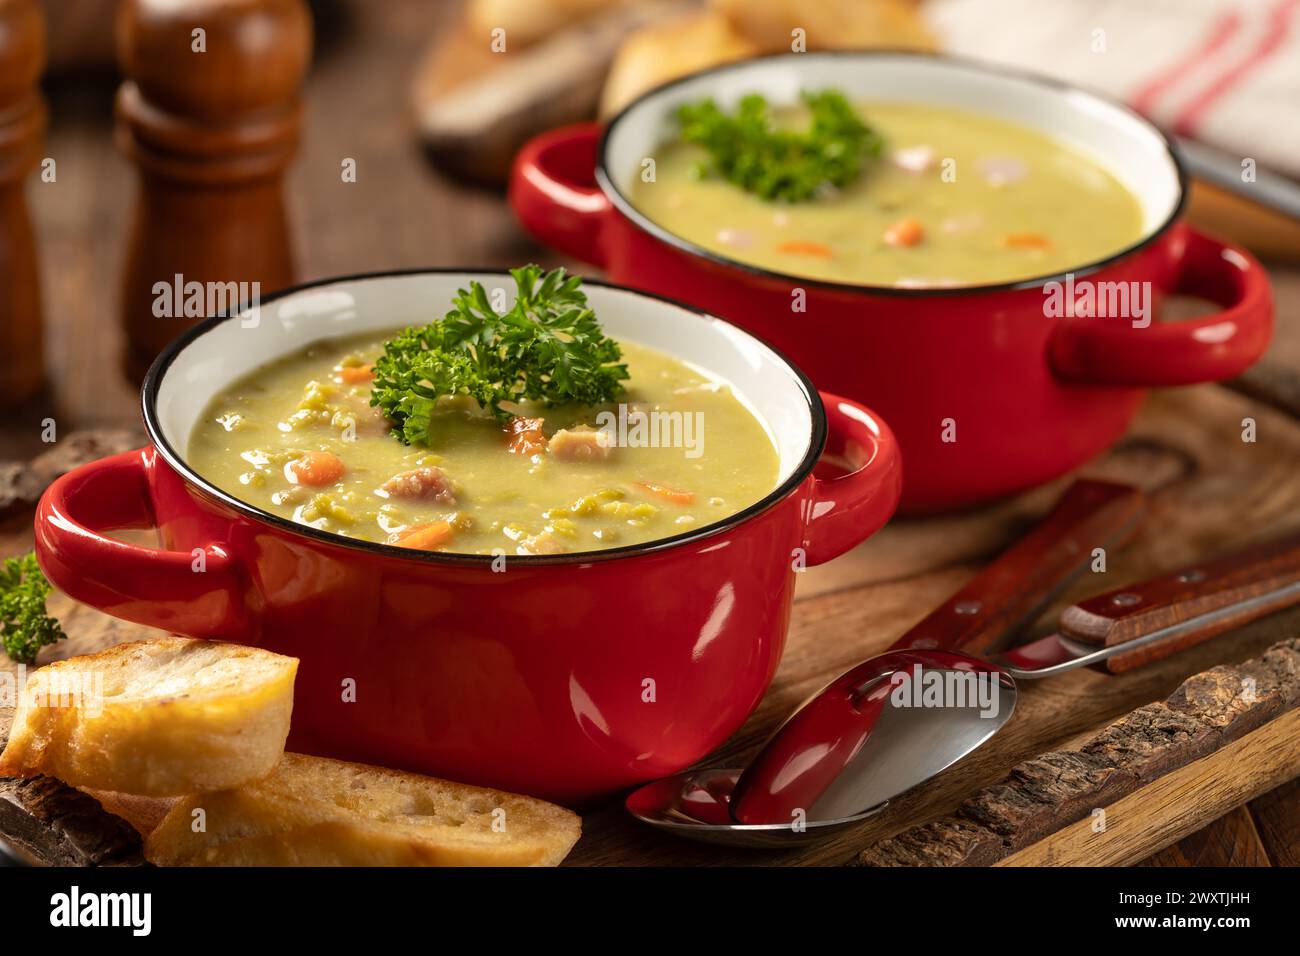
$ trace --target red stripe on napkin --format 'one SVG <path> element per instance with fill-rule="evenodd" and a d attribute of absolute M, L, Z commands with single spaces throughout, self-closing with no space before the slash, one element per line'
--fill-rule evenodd
<path fill-rule="evenodd" d="M 1268 29 L 1251 51 L 1231 69 L 1189 101 L 1173 121 L 1173 129 L 1181 135 L 1193 135 L 1196 124 L 1213 105 L 1251 72 L 1257 68 L 1285 43 L 1290 33 L 1292 16 L 1300 4 L 1300 0 L 1283 0 L 1270 10 Z"/>
<path fill-rule="evenodd" d="M 1130 102 L 1134 108 L 1145 115 L 1151 115 L 1155 101 L 1200 62 L 1221 48 L 1231 40 L 1242 26 L 1242 18 L 1234 11 L 1220 16 L 1212 25 L 1200 44 L 1189 49 L 1167 69 L 1150 80 L 1131 97 Z"/>

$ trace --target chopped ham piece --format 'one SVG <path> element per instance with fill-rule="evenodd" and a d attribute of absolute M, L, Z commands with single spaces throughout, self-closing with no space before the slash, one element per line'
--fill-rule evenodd
<path fill-rule="evenodd" d="M 571 430 L 560 429 L 551 437 L 549 444 L 549 449 L 552 455 L 560 460 L 579 461 L 607 460 L 612 453 L 613 449 L 605 432 L 583 427 Z"/>
<path fill-rule="evenodd" d="M 540 534 L 528 536 L 519 541 L 517 548 L 518 553 L 524 555 L 541 555 L 562 553 L 565 549 L 556 540 L 549 530 Z"/>
<path fill-rule="evenodd" d="M 449 480 L 441 469 L 434 467 L 421 467 L 416 469 L 393 476 L 381 485 L 381 490 L 391 496 L 408 499 L 431 499 L 441 504 L 455 505 L 455 497 Z"/>
<path fill-rule="evenodd" d="M 379 408 L 370 405 L 366 396 L 348 395 L 343 397 L 342 404 L 347 408 L 347 415 L 354 421 L 356 435 L 384 435 L 391 429 L 392 425 Z"/>
<path fill-rule="evenodd" d="M 983 217 L 977 214 L 947 218 L 941 221 L 940 226 L 943 233 L 953 235 L 968 233 L 980 228 L 984 222 Z"/>
<path fill-rule="evenodd" d="M 897 150 L 893 155 L 893 162 L 900 168 L 910 172 L 918 173 L 927 171 L 933 167 L 935 158 L 934 151 L 929 145 L 918 145 Z"/>
<path fill-rule="evenodd" d="M 719 242 L 741 249 L 750 248 L 754 243 L 754 235 L 750 231 L 727 228 L 718 229 L 716 237 Z"/>
<path fill-rule="evenodd" d="M 1000 187 L 1018 181 L 1028 173 L 1028 166 L 1023 160 L 1013 156 L 988 156 L 980 159 L 976 162 L 977 171 L 991 186 Z"/>

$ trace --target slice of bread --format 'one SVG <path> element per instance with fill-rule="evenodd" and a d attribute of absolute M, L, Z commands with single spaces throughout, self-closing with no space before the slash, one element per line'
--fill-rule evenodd
<path fill-rule="evenodd" d="M 7 746 L 0 756 L 0 775 L 19 776 L 49 775 L 75 787 L 149 796 L 175 796 L 233 787 L 270 773 L 281 756 L 289 727 L 297 659 L 246 646 L 172 637 L 118 645 L 97 653 L 57 662 L 31 673 L 19 700 Z"/>
<path fill-rule="evenodd" d="M 122 819 L 143 836 L 147 836 L 162 820 L 181 797 L 153 797 L 122 793 L 123 792 L 88 789 L 84 791 L 97 800 L 104 810 Z"/>
<path fill-rule="evenodd" d="M 532 798 L 366 765 L 287 753 L 271 775 L 232 790 L 197 795 L 181 800 L 146 838 L 145 857 L 155 865 L 228 866 L 554 866 L 565 857 L 581 833 L 581 818 L 566 809 Z"/>

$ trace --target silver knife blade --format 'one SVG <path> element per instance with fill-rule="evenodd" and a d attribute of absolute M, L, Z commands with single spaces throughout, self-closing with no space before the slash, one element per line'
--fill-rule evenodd
<path fill-rule="evenodd" d="M 1283 606 L 1279 601 L 1300 597 L 1300 580 L 1217 609 L 1150 632 L 1140 637 L 1109 646 L 1099 647 L 1082 644 L 1060 634 L 1052 634 L 990 658 L 991 662 L 1004 669 L 1015 679 L 1037 679 L 1100 662 L 1119 654 L 1203 628 L 1229 617 L 1233 617 L 1251 609 L 1276 610 Z"/>

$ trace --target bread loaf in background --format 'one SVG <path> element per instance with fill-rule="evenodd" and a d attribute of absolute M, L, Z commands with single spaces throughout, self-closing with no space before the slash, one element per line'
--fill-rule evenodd
<path fill-rule="evenodd" d="M 632 4 L 637 0 L 468 0 L 466 7 L 466 23 L 470 33 L 486 38 L 497 28 L 505 29 L 508 43 L 517 43 L 523 46 L 531 45 L 562 29 L 575 25 L 590 17 Z"/>
<path fill-rule="evenodd" d="M 760 4 L 749 0 L 710 0 L 707 8 L 644 27 L 627 37 L 613 62 L 601 98 L 600 115 L 607 118 L 646 90 L 689 73 L 748 57 L 794 51 L 796 45 L 804 50 L 890 48 L 932 50 L 935 43 L 910 0 L 766 0 Z"/>
<path fill-rule="evenodd" d="M 730 19 L 717 10 L 699 10 L 643 27 L 626 38 L 612 63 L 601 94 L 600 115 L 607 119 L 646 90 L 683 75 L 724 63 L 756 56 L 762 49 L 735 29 Z"/>

